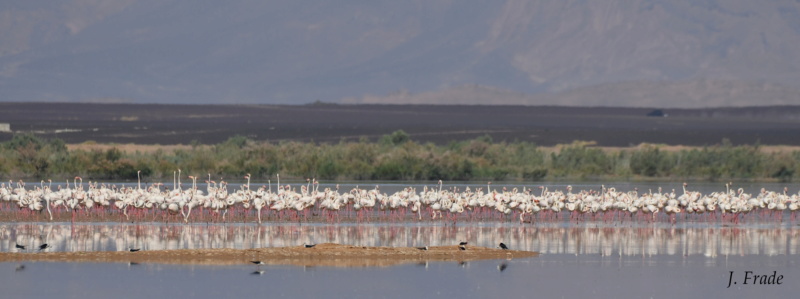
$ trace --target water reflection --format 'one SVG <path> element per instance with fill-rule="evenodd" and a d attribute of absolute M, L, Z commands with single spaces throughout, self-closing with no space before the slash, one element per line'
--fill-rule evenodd
<path fill-rule="evenodd" d="M 498 268 L 499 272 L 502 272 L 506 270 L 508 266 L 508 263 L 504 262 L 500 264 L 499 264 L 497 268 Z"/>
<path fill-rule="evenodd" d="M 455 245 L 465 240 L 471 246 L 497 247 L 502 241 L 512 249 L 537 251 L 543 254 L 563 254 L 611 256 L 700 255 L 712 257 L 720 255 L 796 255 L 800 253 L 800 228 L 684 227 L 597 227 L 583 226 L 561 227 L 540 227 L 504 224 L 469 226 L 425 226 L 377 224 L 371 225 L 270 225 L 261 226 L 241 224 L 231 225 L 164 225 L 156 224 L 134 225 L 106 224 L 1 224 L 0 229 L 0 251 L 24 252 L 16 248 L 17 244 L 27 247 L 27 252 L 33 252 L 44 243 L 48 244 L 46 251 L 125 251 L 133 249 L 150 250 L 174 249 L 227 248 L 247 249 L 251 248 L 295 246 L 328 242 L 361 246 L 409 247 Z"/>

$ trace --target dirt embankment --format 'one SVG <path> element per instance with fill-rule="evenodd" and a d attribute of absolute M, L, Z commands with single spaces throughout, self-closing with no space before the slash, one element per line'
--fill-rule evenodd
<path fill-rule="evenodd" d="M 260 261 L 266 264 L 276 264 L 308 266 L 361 267 L 388 266 L 407 263 L 415 263 L 429 261 L 465 261 L 520 258 L 537 256 L 538 252 L 495 249 L 491 248 L 467 246 L 462 251 L 457 245 L 429 247 L 427 251 L 412 247 L 365 247 L 325 243 L 308 249 L 303 246 L 291 247 L 247 249 L 203 249 L 181 250 L 164 250 L 129 252 L 63 252 L 41 253 L 16 253 L 12 252 L 0 253 L 0 262 L 25 261 L 80 262 L 106 262 L 219 265 L 249 264 L 253 261 Z"/>

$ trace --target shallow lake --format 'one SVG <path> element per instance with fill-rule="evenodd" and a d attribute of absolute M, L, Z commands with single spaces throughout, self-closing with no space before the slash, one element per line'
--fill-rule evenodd
<path fill-rule="evenodd" d="M 401 265 L 385 268 L 351 268 L 272 266 L 193 266 L 146 264 L 64 263 L 0 263 L 0 282 L 5 298 L 228 298 L 278 297 L 295 298 L 317 298 L 322 295 L 328 298 L 493 298 L 503 297 L 524 298 L 538 297 L 553 298 L 712 298 L 716 297 L 751 298 L 789 298 L 797 293 L 798 271 L 797 256 L 730 255 L 717 257 L 666 255 L 605 257 L 598 255 L 544 254 L 538 257 L 508 261 L 504 260 L 457 263 L 437 262 Z M 783 274 L 782 285 L 741 285 L 746 270 L 764 274 Z M 739 283 L 727 288 L 731 270 Z"/>
<path fill-rule="evenodd" d="M 222 225 L 106 224 L 33 223 L 0 225 L 0 250 L 13 252 L 15 243 L 35 247 L 46 241 L 56 251 L 111 251 L 138 248 L 145 250 L 189 248 L 245 248 L 291 246 L 326 242 L 370 246 L 398 246 L 451 245 L 464 240 L 475 246 L 495 247 L 501 241 L 516 249 L 539 251 L 541 255 L 533 258 L 463 262 L 431 262 L 379 268 L 355 268 L 241 265 L 213 266 L 184 265 L 32 262 L 0 263 L 0 288 L 8 298 L 102 298 L 183 297 L 206 298 L 232 297 L 341 298 L 485 298 L 489 297 L 602 298 L 663 298 L 740 297 L 785 298 L 796 294 L 800 280 L 800 229 L 794 224 L 752 223 L 730 227 L 706 223 L 613 224 L 588 222 L 580 224 L 560 223 L 529 224 L 486 222 L 450 226 L 430 224 L 275 224 L 271 225 L 233 224 Z M 745 270 L 760 275 L 783 275 L 780 285 L 744 285 Z M 728 288 L 732 270 L 735 283 Z"/>
<path fill-rule="evenodd" d="M 367 268 L 231 265 L 219 266 L 112 263 L 9 262 L 0 264 L 0 298 L 229 298 L 233 297 L 336 298 L 716 298 L 790 298 L 800 292 L 800 226 L 785 213 L 782 221 L 761 221 L 757 218 L 735 224 L 717 221 L 639 222 L 570 221 L 567 213 L 559 220 L 523 223 L 514 220 L 441 222 L 314 223 L 282 222 L 258 225 L 254 223 L 191 223 L 187 224 L 141 223 L 0 223 L 0 251 L 17 252 L 16 244 L 27 246 L 26 252 L 37 252 L 36 247 L 48 243 L 47 251 L 124 251 L 134 247 L 143 250 L 220 248 L 239 249 L 292 246 L 330 242 L 349 245 L 405 247 L 453 245 L 466 240 L 472 246 L 496 247 L 500 241 L 515 249 L 541 252 L 537 258 L 459 262 L 423 262 L 380 268 Z M 341 189 L 370 188 L 379 183 L 382 192 L 392 193 L 406 187 L 439 187 L 434 183 L 361 182 L 340 184 Z M 620 190 L 681 190 L 681 183 L 633 183 L 604 183 Z M 783 190 L 785 184 L 737 183 L 736 187 L 755 194 L 762 187 L 774 191 Z M 746 275 L 773 275 L 776 281 L 782 274 L 781 284 L 744 284 Z M 725 190 L 725 183 L 690 183 L 690 189 L 705 193 Z M 543 185 L 553 190 L 566 188 L 566 183 L 525 184 L 529 189 Z M 601 183 L 572 184 L 575 191 L 601 188 Z M 445 184 L 445 188 L 486 187 L 477 183 Z M 493 183 L 492 188 L 521 188 L 523 183 Z M 799 186 L 789 186 L 789 193 L 796 193 Z M 322 184 L 321 188 L 335 188 L 335 184 Z M 295 187 L 303 183 L 289 182 Z"/>

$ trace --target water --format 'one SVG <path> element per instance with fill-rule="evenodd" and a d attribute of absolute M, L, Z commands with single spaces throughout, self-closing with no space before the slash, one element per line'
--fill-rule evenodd
<path fill-rule="evenodd" d="M 234 224 L 223 225 L 105 224 L 0 224 L 0 250 L 13 251 L 15 242 L 33 247 L 43 242 L 50 243 L 55 251 L 111 251 L 140 246 L 144 250 L 190 248 L 241 248 L 294 246 L 302 244 L 331 242 L 367 246 L 399 246 L 450 245 L 467 240 L 472 245 L 494 247 L 500 240 L 515 249 L 538 251 L 542 254 L 534 258 L 461 262 L 429 262 L 380 268 L 352 268 L 238 265 L 214 266 L 108 263 L 68 263 L 44 262 L 0 263 L 0 287 L 7 298 L 110 298 L 174 297 L 179 298 L 262 297 L 315 298 L 321 295 L 330 298 L 485 298 L 493 297 L 597 298 L 659 298 L 746 297 L 779 298 L 793 296 L 799 289 L 800 227 L 777 224 L 748 224 L 731 227 L 697 223 L 671 225 L 666 223 L 618 225 L 588 222 L 581 224 L 555 223 L 533 225 L 513 223 L 487 222 L 449 226 L 429 224 L 280 224 L 268 225 Z M 739 282 L 746 272 L 784 275 L 781 285 L 728 285 L 731 270 Z"/>
<path fill-rule="evenodd" d="M 480 261 L 461 264 L 456 262 L 434 262 L 426 264 L 411 264 L 382 268 L 349 268 L 273 266 L 187 266 L 144 264 L 136 265 L 92 263 L 26 263 L 23 270 L 15 270 L 20 264 L 0 263 L 0 284 L 5 298 L 216 298 L 320 298 L 433 298 L 657 298 L 789 298 L 795 295 L 800 274 L 795 256 L 695 256 L 603 257 L 599 255 L 544 254 L 539 257 L 507 261 Z M 784 277 L 782 285 L 734 285 L 728 289 L 729 271 L 744 275 L 744 271 L 769 274 L 775 271 Z"/>
<path fill-rule="evenodd" d="M 472 246 L 496 247 L 500 241 L 515 249 L 541 252 L 537 258 L 460 262 L 427 262 L 379 268 L 356 268 L 232 265 L 219 266 L 110 263 L 12 262 L 0 263 L 0 298 L 264 298 L 499 298 L 791 298 L 800 290 L 800 226 L 795 222 L 752 221 L 733 225 L 716 222 L 636 223 L 582 221 L 579 225 L 565 220 L 522 224 L 512 221 L 492 221 L 451 224 L 433 222 L 345 224 L 306 223 L 235 224 L 93 223 L 0 223 L 0 252 L 16 251 L 15 243 L 35 248 L 44 243 L 53 246 L 46 251 L 124 251 L 134 247 L 145 250 L 211 248 L 249 248 L 295 246 L 305 243 L 335 243 L 355 245 L 405 247 L 451 245 L 467 240 Z M 659 189 L 681 191 L 681 183 L 620 183 L 604 183 L 622 192 L 638 188 L 640 192 Z M 743 285 L 745 270 L 761 275 L 773 273 L 784 276 L 780 285 Z M 569 183 L 492 183 L 492 189 L 547 186 L 551 190 L 564 190 Z M 380 182 L 382 192 L 391 193 L 406 187 L 438 187 L 435 182 L 424 183 Z M 754 194 L 762 187 L 774 191 L 783 190 L 784 184 L 738 183 L 734 186 Z M 706 193 L 725 190 L 725 183 L 690 183 L 690 189 Z M 575 190 L 600 190 L 600 183 L 572 184 Z M 340 184 L 341 191 L 356 187 L 371 189 L 376 183 Z M 485 187 L 485 183 L 446 184 L 444 188 Z M 789 193 L 796 193 L 799 186 L 789 186 Z M 335 184 L 321 184 L 320 188 L 335 188 Z M 732 272 L 736 283 L 727 287 Z"/>
<path fill-rule="evenodd" d="M 326 224 L 269 224 L 265 225 L 245 224 L 132 224 L 77 224 L 61 223 L 49 224 L 0 224 L 0 251 L 17 251 L 15 244 L 23 245 L 30 249 L 46 243 L 51 247 L 46 251 L 125 251 L 132 247 L 148 250 L 220 248 L 248 249 L 252 248 L 298 246 L 303 244 L 332 243 L 360 246 L 410 247 L 452 245 L 467 240 L 473 246 L 496 247 L 501 241 L 515 249 L 551 254 L 595 255 L 608 256 L 679 256 L 702 255 L 711 257 L 733 255 L 800 255 L 800 225 L 758 223 L 733 226 L 724 226 L 700 223 L 681 223 L 619 224 L 596 222 L 584 222 L 580 224 L 550 223 L 536 225 L 498 222 L 483 222 L 462 224 L 453 226 L 427 223 Z"/>

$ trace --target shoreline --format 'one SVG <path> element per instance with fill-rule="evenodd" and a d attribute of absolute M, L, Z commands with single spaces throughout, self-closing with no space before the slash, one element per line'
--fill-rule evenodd
<path fill-rule="evenodd" d="M 460 250 L 458 245 L 446 246 L 433 246 L 426 250 L 421 250 L 414 247 L 374 247 L 345 245 L 330 243 L 323 243 L 311 248 L 300 246 L 250 249 L 197 249 L 159 250 L 132 252 L 125 251 L 103 252 L 64 252 L 22 253 L 6 252 L 0 253 L 0 262 L 81 262 L 177 264 L 196 265 L 253 265 L 250 261 L 260 261 L 268 265 L 320 266 L 341 267 L 384 267 L 402 264 L 441 261 L 439 262 L 460 262 L 482 260 L 522 258 L 539 256 L 538 252 L 498 249 L 473 246 L 466 246 L 466 250 Z"/>

